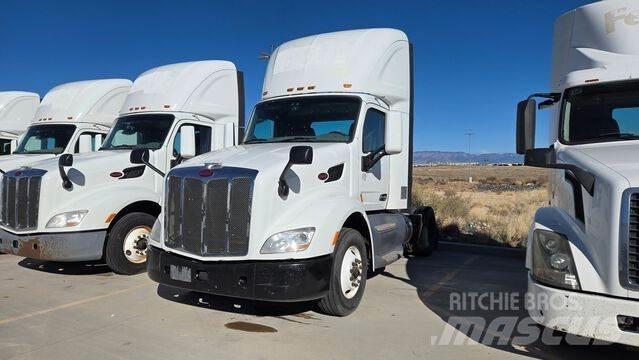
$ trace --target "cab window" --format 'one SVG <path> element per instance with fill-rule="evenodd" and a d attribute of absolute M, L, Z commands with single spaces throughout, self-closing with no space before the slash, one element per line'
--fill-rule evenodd
<path fill-rule="evenodd" d="M 366 114 L 364 123 L 362 149 L 363 153 L 370 153 L 381 149 L 385 144 L 385 114 L 379 110 L 373 109 L 369 109 Z"/>

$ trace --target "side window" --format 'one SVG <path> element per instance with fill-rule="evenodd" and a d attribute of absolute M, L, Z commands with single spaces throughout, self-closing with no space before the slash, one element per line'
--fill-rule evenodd
<path fill-rule="evenodd" d="M 195 130 L 195 141 L 196 155 L 198 155 L 211 151 L 211 136 L 212 130 L 210 127 L 206 126 L 191 124 L 185 124 L 181 125 L 175 137 L 173 145 L 173 153 L 176 157 L 179 154 L 181 141 L 181 128 L 186 125 L 193 126 Z"/>
<path fill-rule="evenodd" d="M 91 141 L 92 149 L 96 149 L 96 141 L 97 135 L 102 135 L 102 137 L 103 141 L 105 136 L 103 133 L 91 132 L 83 132 L 79 135 L 91 135 Z M 74 153 L 79 153 L 79 142 L 80 144 L 79 137 L 76 141 L 74 149 Z M 102 145 L 100 144 L 99 144 L 97 145 Z"/>
<path fill-rule="evenodd" d="M 373 109 L 369 109 L 366 114 L 364 123 L 363 134 L 363 147 L 362 149 L 363 153 L 369 153 L 378 150 L 384 145 L 385 137 L 385 115 L 383 112 Z"/>

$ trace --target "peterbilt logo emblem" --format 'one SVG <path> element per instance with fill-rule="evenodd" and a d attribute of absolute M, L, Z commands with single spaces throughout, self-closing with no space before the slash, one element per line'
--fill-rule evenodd
<path fill-rule="evenodd" d="M 605 14 L 605 21 L 606 33 L 609 34 L 615 32 L 617 28 L 617 24 L 622 21 L 625 25 L 630 26 L 634 26 L 639 25 L 639 9 L 631 10 L 627 8 L 620 8 L 609 12 Z"/>

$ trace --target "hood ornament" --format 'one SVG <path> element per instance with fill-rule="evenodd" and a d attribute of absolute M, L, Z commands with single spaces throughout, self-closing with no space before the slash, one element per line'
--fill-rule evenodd
<path fill-rule="evenodd" d="M 222 168 L 222 163 L 218 163 L 214 162 L 212 163 L 206 163 L 204 164 L 205 168 L 209 170 L 218 169 Z"/>

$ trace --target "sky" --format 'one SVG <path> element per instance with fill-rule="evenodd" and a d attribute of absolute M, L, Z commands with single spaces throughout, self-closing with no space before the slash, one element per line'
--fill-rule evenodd
<path fill-rule="evenodd" d="M 517 102 L 534 92 L 548 91 L 550 72 L 553 24 L 556 18 L 567 11 L 594 1 L 578 0 L 487 0 L 343 1 L 190 1 L 136 0 L 86 1 L 35 1 L 3 0 L 0 15 L 0 91 L 11 90 L 36 91 L 42 96 L 55 85 L 72 81 L 116 77 L 134 79 L 141 73 L 156 66 L 185 61 L 219 59 L 232 61 L 244 72 L 247 114 L 259 99 L 266 62 L 258 59 L 260 53 L 289 40 L 318 33 L 370 27 L 393 27 L 405 31 L 414 47 L 415 121 L 414 150 L 449 151 L 468 151 L 468 139 L 464 134 L 472 131 L 471 153 L 514 152 L 515 112 Z M 537 145 L 544 145 L 548 136 L 547 118 L 540 114 Z"/>

